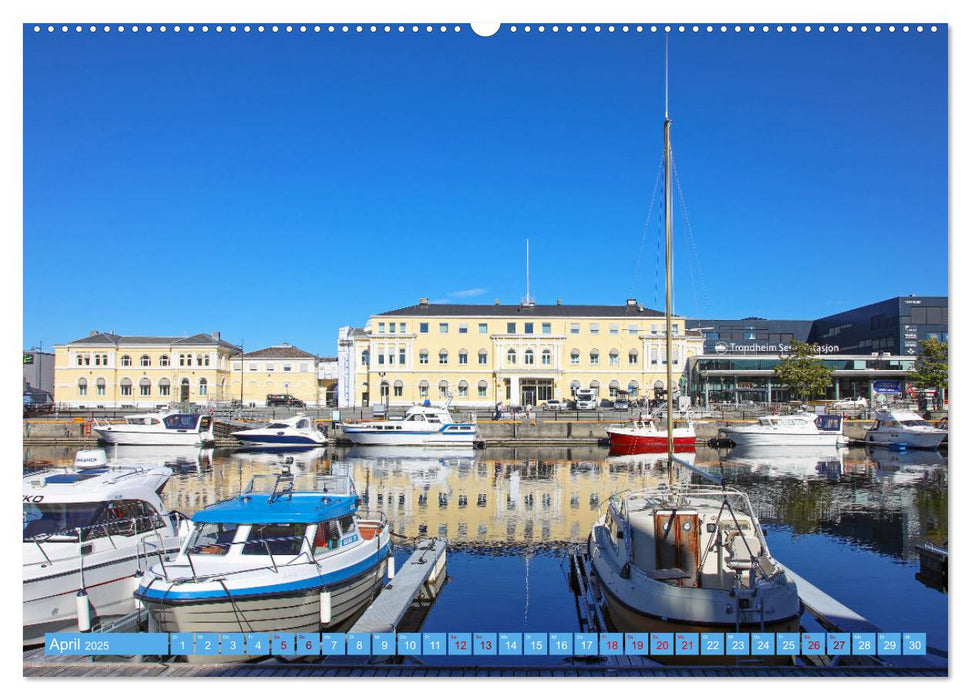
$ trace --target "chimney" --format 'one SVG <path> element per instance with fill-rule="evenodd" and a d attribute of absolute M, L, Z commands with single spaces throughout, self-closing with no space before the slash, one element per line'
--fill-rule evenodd
<path fill-rule="evenodd" d="M 637 302 L 635 298 L 627 298 L 626 303 L 628 307 L 635 307 L 637 306 Z"/>
<path fill-rule="evenodd" d="M 556 301 L 556 305 L 558 306 L 562 306 L 562 299 L 558 298 Z"/>
<path fill-rule="evenodd" d="M 423 307 L 427 307 L 429 305 L 429 301 L 427 297 L 423 297 L 419 298 L 419 306 Z"/>
<path fill-rule="evenodd" d="M 221 335 L 219 331 L 217 330 L 212 332 L 212 337 L 217 341 L 221 340 Z"/>
<path fill-rule="evenodd" d="M 500 299 L 496 298 L 494 304 L 495 306 L 499 306 L 500 304 L 499 300 Z"/>
<path fill-rule="evenodd" d="M 89 333 L 89 337 L 93 336 L 98 335 L 99 331 L 95 330 L 91 330 Z"/>

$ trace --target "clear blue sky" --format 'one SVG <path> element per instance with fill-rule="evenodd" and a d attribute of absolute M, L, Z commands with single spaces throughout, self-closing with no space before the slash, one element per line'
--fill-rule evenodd
<path fill-rule="evenodd" d="M 24 345 L 65 343 L 96 329 L 128 334 L 180 334 L 220 330 L 226 339 L 254 348 L 285 341 L 324 355 L 335 353 L 338 326 L 363 324 L 370 314 L 416 303 L 419 297 L 475 303 L 517 303 L 525 292 L 524 238 L 531 238 L 531 292 L 538 302 L 621 304 L 628 295 L 663 307 L 663 248 L 658 271 L 658 207 L 644 231 L 660 157 L 663 110 L 663 36 L 649 33 L 507 33 L 478 38 L 465 26 L 460 34 L 161 33 L 24 33 Z M 900 294 L 947 295 L 947 31 L 898 33 L 674 34 L 671 41 L 671 108 L 675 159 L 695 245 L 689 242 L 680 205 L 676 205 L 676 312 L 694 317 L 811 319 Z"/>

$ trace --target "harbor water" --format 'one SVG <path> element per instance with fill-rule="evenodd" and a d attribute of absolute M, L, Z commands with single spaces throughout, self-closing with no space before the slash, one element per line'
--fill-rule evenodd
<path fill-rule="evenodd" d="M 664 455 L 608 456 L 605 448 L 586 446 L 577 448 L 493 448 L 472 452 L 410 448 L 322 448 L 293 452 L 277 452 L 167 447 L 108 447 L 108 459 L 121 464 L 167 464 L 176 471 L 162 494 L 167 506 L 189 514 L 239 493 L 252 476 L 289 469 L 294 473 L 351 474 L 367 507 L 387 514 L 396 546 L 395 558 L 399 568 L 418 539 L 437 536 L 448 539 L 448 580 L 422 623 L 422 632 L 568 632 L 580 629 L 575 604 L 566 573 L 569 548 L 585 541 L 593 522 L 611 494 L 647 485 L 664 476 Z M 778 448 L 775 453 L 699 448 L 693 463 L 748 492 L 775 558 L 885 631 L 926 633 L 929 648 L 947 651 L 947 593 L 920 583 L 915 546 L 930 540 L 943 545 L 948 539 L 948 472 L 946 456 L 929 450 L 905 453 L 865 449 Z M 75 449 L 58 446 L 24 447 L 24 469 L 73 463 Z M 820 629 L 807 613 L 802 622 L 808 630 Z M 944 658 L 929 656 L 934 663 L 946 664 Z"/>

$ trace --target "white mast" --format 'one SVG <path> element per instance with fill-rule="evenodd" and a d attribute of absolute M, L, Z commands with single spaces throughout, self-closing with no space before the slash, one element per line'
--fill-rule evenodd
<path fill-rule="evenodd" d="M 666 332 L 666 387 L 667 413 L 666 422 L 669 477 L 673 478 L 672 470 L 674 449 L 673 428 L 673 383 L 672 360 L 673 354 L 672 331 L 672 210 L 670 125 L 671 121 L 668 115 L 668 38 L 666 35 L 665 50 L 665 109 L 664 132 L 664 187 L 666 284 L 665 308 Z"/>

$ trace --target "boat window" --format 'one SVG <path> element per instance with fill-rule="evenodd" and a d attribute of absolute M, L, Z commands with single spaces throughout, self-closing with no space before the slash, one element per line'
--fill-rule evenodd
<path fill-rule="evenodd" d="M 305 429 L 309 427 L 309 420 L 307 419 L 302 419 L 297 422 L 296 427 L 299 429 Z"/>
<path fill-rule="evenodd" d="M 278 422 L 276 423 L 272 423 L 266 426 L 266 429 L 284 429 L 288 427 L 287 424 Z"/>
<path fill-rule="evenodd" d="M 431 414 L 433 415 L 428 415 L 426 418 L 427 422 L 439 424 L 441 421 L 438 415 L 437 415 Z"/>
<path fill-rule="evenodd" d="M 92 524 L 105 504 L 101 503 L 41 503 L 23 503 L 23 537 L 25 541 L 37 537 L 64 533 L 71 537 L 76 537 L 76 533 L 71 532 L 77 528 L 84 528 Z"/>
<path fill-rule="evenodd" d="M 195 429 L 198 417 L 198 416 L 190 414 L 176 414 L 165 417 L 164 421 L 165 427 L 168 429 Z"/>
<path fill-rule="evenodd" d="M 818 428 L 825 431 L 841 431 L 841 416 L 831 416 L 827 415 L 818 417 L 815 422 Z"/>
<path fill-rule="evenodd" d="M 921 420 L 903 420 L 899 422 L 901 425 L 911 427 L 919 427 L 923 426 L 926 427 L 930 427 L 927 421 Z"/>
<path fill-rule="evenodd" d="M 189 554 L 218 555 L 223 555 L 227 554 L 236 534 L 239 525 L 235 523 L 198 523 L 191 537 L 186 550 Z"/>
<path fill-rule="evenodd" d="M 339 523 L 341 528 L 341 532 L 345 535 L 353 531 L 354 529 L 354 520 L 353 516 L 348 514 L 339 518 Z"/>
<path fill-rule="evenodd" d="M 255 524 L 251 526 L 250 532 L 243 547 L 242 554 L 247 555 L 267 555 L 268 551 L 271 555 L 296 555 L 300 553 L 307 527 L 306 523 L 286 523 L 282 524 Z"/>
<path fill-rule="evenodd" d="M 340 541 L 340 532 L 337 519 L 334 519 L 321 522 L 317 524 L 317 529 L 313 544 L 315 549 L 320 548 L 331 549 L 338 548 Z"/>

